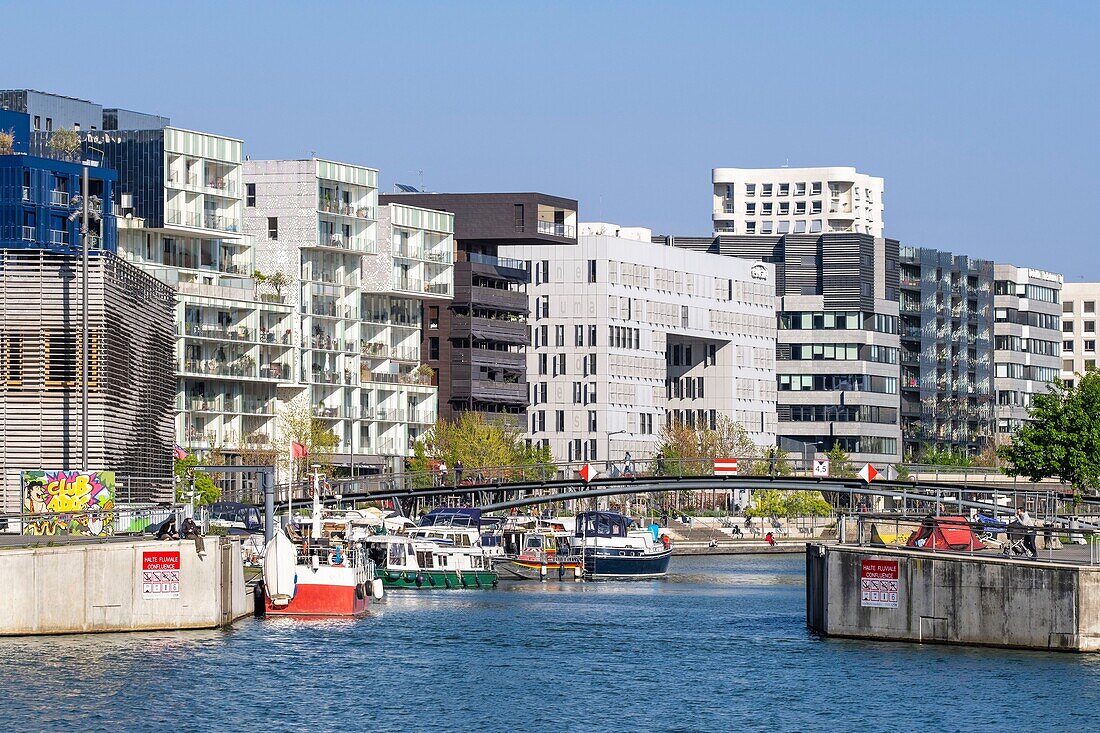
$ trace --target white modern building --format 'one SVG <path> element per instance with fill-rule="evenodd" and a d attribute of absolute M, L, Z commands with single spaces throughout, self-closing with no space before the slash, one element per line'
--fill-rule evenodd
<path fill-rule="evenodd" d="M 341 440 L 334 461 L 354 472 L 367 466 L 398 471 L 418 435 L 436 420 L 438 388 L 431 384 L 431 375 L 420 367 L 421 299 L 453 296 L 453 215 L 399 205 L 377 206 L 377 170 L 319 159 L 250 161 L 244 163 L 245 229 L 257 242 L 257 269 L 269 277 L 279 273 L 289 282 L 286 293 L 295 313 L 290 331 L 298 367 L 279 397 L 286 403 L 312 410 Z"/>
<path fill-rule="evenodd" d="M 1062 354 L 1061 379 L 1072 387 L 1081 374 L 1097 368 L 1098 361 L 1097 348 L 1098 337 L 1097 332 L 1097 305 L 1100 301 L 1100 282 L 1063 283 L 1061 292 L 1062 302 L 1061 328 L 1062 334 Z"/>
<path fill-rule="evenodd" d="M 1003 440 L 1025 423 L 1033 394 L 1047 391 L 1048 384 L 1061 376 L 1061 332 L 1059 325 L 1062 315 L 1061 294 L 1063 279 L 1060 274 L 996 263 L 994 271 L 994 386 L 997 396 L 996 416 L 998 432 Z"/>
<path fill-rule="evenodd" d="M 276 401 L 278 386 L 292 379 L 294 356 L 291 349 L 292 310 L 283 297 L 262 293 L 251 276 L 256 263 L 252 239 L 243 232 L 242 141 L 233 138 L 169 127 L 149 129 L 100 131 L 84 134 L 88 144 L 103 150 L 107 164 L 119 174 L 118 236 L 119 254 L 177 289 L 176 320 L 177 397 L 176 442 L 190 452 L 218 449 L 230 457 L 252 450 L 271 450 L 277 446 Z"/>
<path fill-rule="evenodd" d="M 713 227 L 715 234 L 750 234 L 774 235 L 846 232 L 883 236 L 883 178 L 858 173 L 853 167 L 783 168 L 761 169 L 735 168 L 716 168 L 712 170 L 713 196 Z"/>
<path fill-rule="evenodd" d="M 776 329 L 773 266 L 689 251 L 652 243 L 650 230 L 621 228 L 611 224 L 580 224 L 577 247 L 513 246 L 501 248 L 501 255 L 529 262 L 532 346 L 527 352 L 530 393 L 528 436 L 533 442 L 549 446 L 556 460 L 621 461 L 628 450 L 636 462 L 653 457 L 659 445 L 661 426 L 672 421 L 713 427 L 721 414 L 743 426 L 759 446 L 776 444 L 776 395 L 775 362 Z"/>

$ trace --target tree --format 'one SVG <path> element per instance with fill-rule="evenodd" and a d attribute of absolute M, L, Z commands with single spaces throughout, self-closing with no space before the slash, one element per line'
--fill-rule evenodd
<path fill-rule="evenodd" d="M 207 505 L 215 502 L 221 497 L 221 492 L 215 481 L 215 477 L 206 471 L 194 471 L 195 466 L 212 464 L 202 461 L 194 454 L 189 454 L 184 458 L 174 460 L 174 473 L 176 480 L 176 501 L 180 503 L 189 503 L 190 480 L 193 476 L 196 495 L 195 499 L 196 505 Z"/>
<path fill-rule="evenodd" d="M 926 445 L 917 458 L 916 463 L 924 465 L 968 468 L 974 465 L 973 458 L 962 453 L 948 449 L 938 448 L 931 445 Z"/>
<path fill-rule="evenodd" d="M 454 422 L 441 419 L 414 445 L 414 454 L 408 463 L 413 486 L 426 486 L 431 484 L 440 461 L 445 462 L 452 471 L 457 462 L 461 461 L 465 477 L 475 478 L 478 474 L 485 480 L 523 478 L 533 479 L 551 476 L 557 471 L 548 447 L 527 446 L 515 428 L 503 423 L 486 420 L 481 413 L 466 410 Z"/>
<path fill-rule="evenodd" d="M 6 155 L 14 153 L 14 132 L 13 128 L 8 130 L 0 130 L 0 155 Z"/>
<path fill-rule="evenodd" d="M 257 284 L 269 286 L 274 290 L 277 298 L 282 298 L 282 289 L 290 285 L 291 281 L 290 277 L 281 271 L 277 271 L 271 274 L 266 274 L 257 270 L 252 273 L 252 278 Z"/>
<path fill-rule="evenodd" d="M 832 508 L 819 491 L 786 491 L 766 489 L 752 491 L 752 506 L 745 511 L 746 516 L 763 517 L 790 517 L 827 516 L 832 513 Z"/>
<path fill-rule="evenodd" d="M 753 476 L 788 476 L 794 473 L 792 463 L 789 452 L 781 448 L 766 448 L 762 459 L 749 462 L 746 473 Z"/>
<path fill-rule="evenodd" d="M 329 465 L 331 456 L 339 446 L 340 438 L 325 424 L 324 420 L 316 417 L 309 406 L 291 406 L 283 409 L 279 415 L 279 423 L 282 440 L 288 451 L 292 442 L 296 442 L 306 447 L 307 455 L 303 458 L 296 459 L 292 467 L 295 477 L 303 477 L 311 464 L 319 464 L 324 467 Z"/>
<path fill-rule="evenodd" d="M 1008 445 L 1001 448 L 1000 456 L 1008 463 L 1003 470 L 1010 476 L 1024 476 L 1033 481 L 1054 477 L 1078 491 L 1085 488 L 1094 489 L 1100 486 L 1100 371 L 1088 370 L 1072 388 L 1057 380 L 1051 383 L 1047 393 L 1034 395 L 1029 410 L 1030 421 L 1017 430 Z"/>
<path fill-rule="evenodd" d="M 52 133 L 49 138 L 48 144 L 48 148 L 70 159 L 74 158 L 81 145 L 81 140 L 79 135 L 75 130 L 67 128 L 60 128 Z"/>
<path fill-rule="evenodd" d="M 855 478 L 858 474 L 850 462 L 848 454 L 841 449 L 837 444 L 825 454 L 830 462 L 829 471 L 831 477 L 838 478 Z"/>
<path fill-rule="evenodd" d="M 674 423 L 662 428 L 658 455 L 666 461 L 665 473 L 675 475 L 704 475 L 712 473 L 714 460 L 721 458 L 741 458 L 740 470 L 747 473 L 754 470 L 754 459 L 760 457 L 760 448 L 752 441 L 747 432 L 741 425 L 734 423 L 728 416 L 720 415 L 713 430 L 706 426 L 692 427 L 679 423 Z"/>

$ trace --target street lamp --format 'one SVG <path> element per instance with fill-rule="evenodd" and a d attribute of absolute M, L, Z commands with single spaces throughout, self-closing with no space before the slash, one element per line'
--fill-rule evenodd
<path fill-rule="evenodd" d="M 607 435 L 607 470 L 610 475 L 612 465 L 611 456 L 611 437 L 616 435 L 628 433 L 628 430 L 620 430 L 609 432 Z"/>

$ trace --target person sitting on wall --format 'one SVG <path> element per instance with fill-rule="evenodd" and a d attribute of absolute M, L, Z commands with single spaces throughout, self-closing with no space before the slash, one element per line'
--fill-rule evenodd
<path fill-rule="evenodd" d="M 201 555 L 205 554 L 204 539 L 198 526 L 189 516 L 184 521 L 181 530 L 181 535 L 183 539 L 193 539 L 195 543 L 197 555 Z"/>
<path fill-rule="evenodd" d="M 178 538 L 175 515 L 173 515 L 163 522 L 157 530 L 156 535 L 156 540 L 173 540 Z"/>

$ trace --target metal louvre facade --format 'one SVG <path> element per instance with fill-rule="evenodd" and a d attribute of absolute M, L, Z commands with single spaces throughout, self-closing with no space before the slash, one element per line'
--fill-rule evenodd
<path fill-rule="evenodd" d="M 171 501 L 173 490 L 172 458 L 175 381 L 173 362 L 174 328 L 173 323 L 174 289 L 111 254 L 92 256 L 89 266 L 89 469 L 115 471 L 118 502 Z M 81 469 L 81 263 L 79 257 L 42 251 L 0 250 L 0 477 L 0 501 L 5 512 L 19 511 L 21 471 L 37 469 Z"/>

